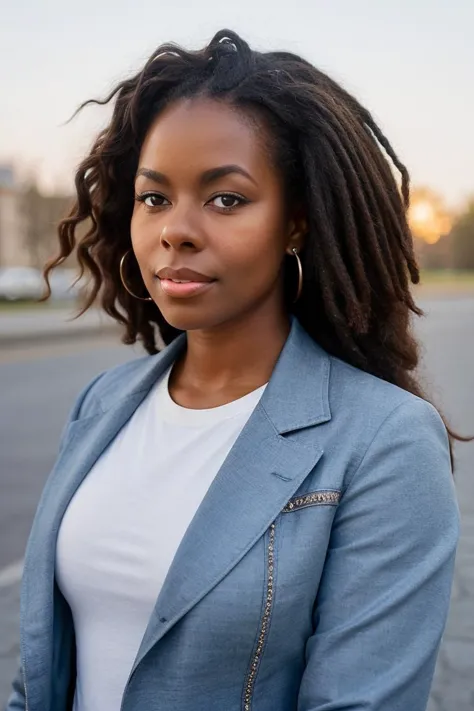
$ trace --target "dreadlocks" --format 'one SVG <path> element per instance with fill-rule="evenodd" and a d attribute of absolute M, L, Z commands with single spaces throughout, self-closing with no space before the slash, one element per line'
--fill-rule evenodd
<path fill-rule="evenodd" d="M 104 100 L 91 100 L 82 105 L 113 103 L 113 114 L 108 126 L 101 132 L 76 174 L 77 201 L 70 214 L 59 226 L 60 254 L 45 267 L 45 278 L 76 249 L 82 274 L 89 273 L 93 284 L 81 314 L 99 298 L 102 308 L 125 327 L 124 343 L 131 344 L 140 339 L 148 353 L 157 352 L 156 329 L 167 344 L 179 333 L 166 322 L 154 303 L 132 299 L 119 279 L 119 259 L 130 247 L 130 225 L 134 196 L 134 181 L 141 145 L 152 122 L 170 102 L 201 95 L 227 103 L 263 120 L 268 129 L 270 154 L 283 175 L 289 201 L 303 205 L 309 228 L 301 254 L 304 276 L 302 295 L 296 304 L 291 304 L 291 276 L 287 276 L 288 306 L 309 334 L 331 354 L 421 397 L 425 397 L 413 372 L 419 362 L 418 345 L 411 329 L 411 314 L 423 314 L 413 301 L 410 284 L 420 282 L 407 216 L 409 201 L 409 173 L 367 109 L 333 80 L 300 57 L 288 52 L 255 52 L 236 33 L 223 29 L 201 51 L 187 51 L 170 43 L 160 46 L 137 75 L 118 84 Z M 89 229 L 79 237 L 76 230 L 83 222 Z M 399 188 L 392 168 L 399 172 Z M 462 439 L 448 429 L 451 438 Z"/>

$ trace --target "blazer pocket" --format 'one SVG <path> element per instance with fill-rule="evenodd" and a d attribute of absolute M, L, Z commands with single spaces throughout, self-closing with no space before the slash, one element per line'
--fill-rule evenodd
<path fill-rule="evenodd" d="M 304 508 L 312 506 L 324 506 L 328 505 L 333 506 L 337 506 L 340 500 L 341 496 L 340 490 L 328 490 L 319 490 L 296 496 L 289 500 L 288 502 L 282 510 L 282 513 L 289 513 Z"/>

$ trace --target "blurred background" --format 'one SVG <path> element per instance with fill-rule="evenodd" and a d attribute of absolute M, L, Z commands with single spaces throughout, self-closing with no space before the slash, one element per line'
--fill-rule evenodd
<path fill-rule="evenodd" d="M 424 349 L 420 373 L 428 390 L 458 433 L 474 434 L 474 150 L 474 3 L 463 0 L 294 0 L 290 4 L 266 0 L 244 0 L 227 4 L 213 0 L 142 1 L 138 4 L 116 0 L 20 0 L 2 6 L 0 36 L 0 706 L 9 693 L 9 684 L 18 662 L 18 611 L 23 552 L 38 497 L 54 459 L 61 427 L 79 389 L 98 372 L 140 354 L 139 348 L 121 346 L 117 327 L 94 309 L 76 321 L 71 320 L 82 284 L 74 284 L 75 264 L 68 263 L 53 277 L 51 301 L 42 305 L 35 303 L 42 290 L 40 269 L 56 248 L 56 225 L 72 204 L 74 170 L 100 128 L 108 121 L 109 109 L 88 108 L 70 123 L 65 124 L 79 104 L 90 97 L 104 97 L 113 85 L 136 71 L 160 42 L 173 40 L 198 49 L 219 29 L 227 27 L 240 33 L 257 49 L 287 49 L 301 54 L 338 80 L 368 106 L 412 176 L 410 219 L 422 272 L 422 284 L 413 290 L 426 315 L 415 324 Z M 430 699 L 429 711 L 472 711 L 474 707 L 474 444 L 458 444 L 456 480 L 462 517 L 462 532 L 449 618 Z"/>

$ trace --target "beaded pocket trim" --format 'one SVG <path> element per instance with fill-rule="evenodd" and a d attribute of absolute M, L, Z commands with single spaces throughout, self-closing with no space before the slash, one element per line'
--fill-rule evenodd
<path fill-rule="evenodd" d="M 328 490 L 324 491 L 317 491 L 293 498 L 288 502 L 282 510 L 283 513 L 291 512 L 306 507 L 320 505 L 336 505 L 339 503 L 341 496 L 341 492 L 334 490 Z"/>
<path fill-rule="evenodd" d="M 269 533 L 267 549 L 267 578 L 265 604 L 260 627 L 256 646 L 247 675 L 244 688 L 243 703 L 243 711 L 251 711 L 252 701 L 256 679 L 269 628 L 270 618 L 273 605 L 274 595 L 274 559 L 275 537 L 275 523 L 272 523 L 269 529 Z"/>

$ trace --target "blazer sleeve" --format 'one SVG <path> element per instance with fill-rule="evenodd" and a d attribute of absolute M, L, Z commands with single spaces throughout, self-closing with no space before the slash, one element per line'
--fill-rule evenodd
<path fill-rule="evenodd" d="M 306 646 L 306 665 L 299 692 L 297 711 L 425 711 L 440 643 L 448 612 L 456 549 L 459 533 L 459 515 L 454 489 L 446 429 L 436 409 L 421 399 L 409 398 L 393 410 L 380 427 L 344 492 L 334 520 L 327 557 L 314 609 L 313 633 Z"/>
<path fill-rule="evenodd" d="M 25 701 L 24 686 L 22 669 L 20 667 L 12 683 L 12 691 L 5 707 L 5 711 L 25 711 L 26 706 Z"/>
<path fill-rule="evenodd" d="M 102 377 L 105 373 L 100 373 L 81 391 L 74 404 L 71 410 L 61 435 L 58 449 L 60 453 L 67 444 L 67 436 L 68 428 L 71 423 L 87 413 L 89 407 L 93 404 L 95 396 L 94 388 L 96 384 Z M 24 677 L 21 665 L 12 683 L 12 691 L 5 707 L 5 711 L 25 711 L 26 707 Z"/>

